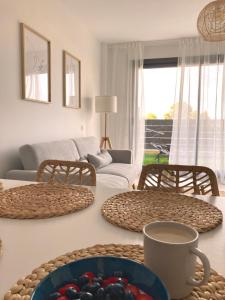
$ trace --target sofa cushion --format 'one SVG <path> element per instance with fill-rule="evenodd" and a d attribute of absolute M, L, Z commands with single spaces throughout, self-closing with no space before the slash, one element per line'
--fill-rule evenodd
<path fill-rule="evenodd" d="M 37 170 L 41 162 L 48 159 L 67 160 L 73 161 L 78 160 L 79 160 L 80 157 L 77 149 L 75 144 L 74 144 L 73 140 L 64 140 L 60 141 L 56 141 L 45 143 L 39 143 L 30 145 L 26 145 L 22 146 L 19 150 L 22 163 L 25 170 Z"/>
<path fill-rule="evenodd" d="M 74 141 L 77 147 L 80 157 L 85 158 L 86 158 L 88 153 L 89 154 L 95 155 L 101 152 L 100 151 L 99 141 L 96 137 L 92 137 L 93 136 L 89 137 L 85 137 L 79 138 L 74 139 Z"/>
<path fill-rule="evenodd" d="M 111 163 L 112 163 L 112 158 L 110 154 L 109 154 L 107 150 L 102 150 L 101 153 L 100 153 L 96 155 L 89 154 L 88 153 L 87 158 L 89 162 L 90 163 L 94 165 L 96 169 L 98 169 L 108 165 Z"/>
<path fill-rule="evenodd" d="M 7 172 L 5 178 L 6 176 L 6 179 L 18 180 L 25 181 L 36 181 L 37 173 L 37 171 L 35 170 L 11 170 Z"/>
<path fill-rule="evenodd" d="M 119 188 L 126 189 L 129 187 L 127 179 L 123 177 L 107 174 L 98 174 L 96 175 L 97 181 L 97 186 L 101 187 L 114 188 Z M 29 181 L 36 181 L 37 173 L 37 171 L 31 170 L 11 170 L 7 172 L 6 177 L 8 179 L 18 180 Z"/>
<path fill-rule="evenodd" d="M 119 176 L 107 174 L 96 174 L 97 186 L 98 187 L 103 188 L 105 187 L 114 189 L 113 188 L 119 189 L 118 188 L 124 189 L 128 189 L 129 188 L 129 184 L 126 178 Z"/>
<path fill-rule="evenodd" d="M 140 175 L 141 171 L 141 167 L 142 166 L 133 164 L 115 163 L 108 164 L 109 165 L 97 170 L 97 174 L 110 174 L 114 175 L 121 176 L 127 179 L 127 180 L 131 185 Z"/>

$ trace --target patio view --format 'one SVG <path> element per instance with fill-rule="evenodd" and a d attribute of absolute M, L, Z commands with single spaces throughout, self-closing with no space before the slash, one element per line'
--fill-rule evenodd
<path fill-rule="evenodd" d="M 170 143 L 171 143 L 172 128 L 173 120 L 171 119 L 146 119 L 145 122 L 145 145 L 144 164 L 152 164 L 157 163 L 164 164 L 168 164 L 169 160 Z"/>
<path fill-rule="evenodd" d="M 144 159 L 143 164 L 152 164 L 159 163 L 168 164 L 172 132 L 173 118 L 175 95 L 177 72 L 177 68 L 174 63 L 170 66 L 160 62 L 156 65 L 149 64 L 144 70 L 144 90 L 145 112 L 145 142 Z"/>

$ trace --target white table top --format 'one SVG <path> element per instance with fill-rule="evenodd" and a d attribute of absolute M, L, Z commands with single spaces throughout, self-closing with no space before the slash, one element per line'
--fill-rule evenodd
<path fill-rule="evenodd" d="M 75 213 L 59 217 L 39 220 L 17 220 L 0 218 L 0 237 L 3 243 L 3 254 L 0 260 L 0 300 L 6 292 L 19 278 L 31 273 L 32 270 L 47 261 L 65 253 L 73 250 L 98 244 L 118 243 L 129 244 L 142 244 L 143 240 L 143 234 L 129 231 L 108 223 L 101 215 L 100 209 L 104 201 L 111 196 L 118 193 L 126 191 L 121 189 L 110 189 L 100 186 L 93 188 L 96 198 L 94 204 L 85 209 Z M 208 257 L 212 267 L 218 272 L 225 276 L 225 225 L 221 224 L 215 229 L 206 233 L 200 234 L 199 247 Z M 215 197 L 197 196 L 216 206 L 225 213 L 225 197 Z M 27 182 L 8 180 L 1 180 L 4 188 L 8 188 L 20 185 L 31 184 Z"/>

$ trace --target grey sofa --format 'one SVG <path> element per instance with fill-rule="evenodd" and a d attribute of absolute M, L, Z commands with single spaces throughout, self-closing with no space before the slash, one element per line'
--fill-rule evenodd
<path fill-rule="evenodd" d="M 93 154 L 95 155 L 100 152 L 99 143 L 98 139 L 95 137 L 83 137 L 81 138 L 77 138 L 65 140 L 34 144 L 28 145 L 29 144 L 24 145 L 19 148 L 19 153 L 23 168 L 22 170 L 11 170 L 7 172 L 6 177 L 7 179 L 11 179 L 31 181 L 35 181 L 38 167 L 43 160 L 49 159 L 70 160 L 72 161 L 77 160 L 81 160 L 87 157 L 87 154 Z M 132 164 L 132 155 L 130 150 L 108 150 L 112 158 L 112 163 L 106 166 L 96 170 L 97 180 L 97 185 L 100 184 L 110 187 L 122 188 L 126 188 L 131 186 L 139 176 L 141 171 L 141 166 L 139 166 Z"/>

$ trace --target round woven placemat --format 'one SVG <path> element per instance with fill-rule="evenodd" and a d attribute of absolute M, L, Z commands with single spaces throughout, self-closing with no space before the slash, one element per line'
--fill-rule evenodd
<path fill-rule="evenodd" d="M 106 200 L 102 207 L 102 215 L 111 223 L 130 230 L 140 232 L 142 231 L 144 225 L 157 220 L 166 221 L 175 221 L 189 225 L 195 228 L 199 232 L 205 232 L 214 228 L 222 222 L 222 213 L 220 210 L 204 201 L 191 197 L 174 193 L 153 191 L 133 191 L 116 195 Z"/>
<path fill-rule="evenodd" d="M 67 185 L 57 184 L 39 183 L 41 184 L 32 184 L 13 188 L 3 191 L 0 195 L 0 217 L 23 219 L 28 219 L 32 218 L 37 219 L 42 218 L 46 218 L 68 214 L 85 208 L 94 202 L 94 197 L 92 193 L 89 189 L 83 187 L 77 186 L 72 187 Z"/>
<path fill-rule="evenodd" d="M 2 240 L 0 238 L 0 257 L 2 254 Z"/>
<path fill-rule="evenodd" d="M 106 245 L 96 245 L 92 247 L 87 248 L 73 251 L 41 265 L 41 266 L 33 270 L 31 274 L 23 278 L 18 280 L 16 284 L 5 294 L 4 300 L 29 300 L 32 293 L 34 289 L 41 280 L 45 277 L 51 272 L 59 267 L 81 258 L 92 256 L 98 256 L 105 255 L 123 257 L 129 258 L 143 263 L 143 247 L 139 245 L 129 245 L 111 244 Z M 211 268 L 211 273 L 210 278 L 208 284 L 200 287 L 195 287 L 191 294 L 184 300 L 205 300 L 203 299 L 224 300 L 225 298 L 225 278 L 218 274 L 213 270 Z M 201 266 L 197 264 L 196 271 L 196 279 L 201 279 L 203 275 L 203 270 Z"/>
<path fill-rule="evenodd" d="M 4 191 L 3 190 L 3 185 L 1 181 L 0 183 L 0 192 Z"/>

